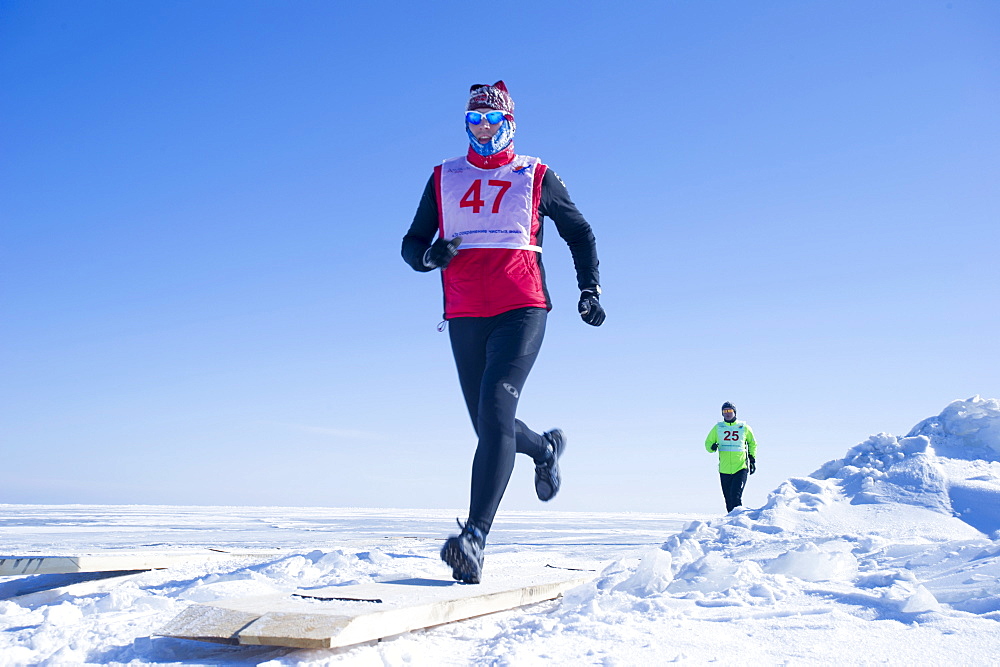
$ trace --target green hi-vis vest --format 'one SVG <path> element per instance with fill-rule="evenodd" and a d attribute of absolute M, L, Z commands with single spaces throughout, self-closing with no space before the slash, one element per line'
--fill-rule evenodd
<path fill-rule="evenodd" d="M 723 421 L 716 424 L 706 439 L 706 450 L 710 451 L 713 444 L 718 444 L 719 466 L 719 472 L 727 474 L 732 474 L 748 467 L 747 453 L 755 454 L 756 445 L 752 431 L 745 422 L 739 421 L 728 423 Z"/>

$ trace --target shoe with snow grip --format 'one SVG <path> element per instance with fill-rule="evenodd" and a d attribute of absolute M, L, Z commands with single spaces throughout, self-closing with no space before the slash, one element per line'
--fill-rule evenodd
<path fill-rule="evenodd" d="M 453 569 L 452 575 L 455 580 L 465 583 L 474 584 L 480 583 L 484 559 L 485 536 L 483 532 L 469 522 L 464 525 L 459 522 L 461 533 L 456 536 L 449 537 L 442 548 L 441 553 L 441 559 Z"/>
<path fill-rule="evenodd" d="M 558 461 L 566 447 L 566 439 L 561 429 L 554 429 L 543 434 L 543 438 L 547 440 L 550 446 L 548 459 L 541 463 L 536 462 L 535 473 L 535 487 L 537 497 L 543 501 L 549 501 L 558 493 L 561 482 Z"/>

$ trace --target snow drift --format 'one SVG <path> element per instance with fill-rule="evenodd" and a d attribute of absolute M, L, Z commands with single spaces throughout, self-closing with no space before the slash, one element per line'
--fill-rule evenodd
<path fill-rule="evenodd" d="M 663 545 L 661 553 L 645 554 L 640 564 L 614 563 L 586 590 L 575 591 L 572 603 L 579 608 L 601 606 L 617 593 L 681 606 L 688 600 L 701 607 L 782 608 L 785 612 L 815 610 L 818 600 L 842 603 L 861 616 L 916 621 L 962 612 L 1000 619 L 1000 400 L 976 398 L 951 403 L 941 414 L 923 421 L 903 438 L 881 433 L 850 449 L 844 458 L 826 463 L 809 477 L 789 479 L 772 492 L 762 509 L 738 508 L 718 521 L 693 522 Z"/>

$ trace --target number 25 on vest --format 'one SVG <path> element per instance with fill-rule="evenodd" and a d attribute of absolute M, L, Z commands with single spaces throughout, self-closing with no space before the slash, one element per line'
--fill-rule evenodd
<path fill-rule="evenodd" d="M 466 208 L 471 207 L 473 213 L 478 214 L 486 204 L 483 198 L 482 191 L 482 179 L 475 179 L 463 196 L 459 204 L 461 208 Z M 491 212 L 495 214 L 500 212 L 500 207 L 503 197 L 512 185 L 512 181 L 494 180 L 487 181 L 487 185 L 499 189 L 495 194 L 491 210 Z"/>

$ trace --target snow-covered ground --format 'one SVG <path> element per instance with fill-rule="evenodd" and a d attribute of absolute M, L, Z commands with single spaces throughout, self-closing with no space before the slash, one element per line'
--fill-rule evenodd
<path fill-rule="evenodd" d="M 263 561 L 193 562 L 173 568 L 18 595 L 25 590 L 69 583 L 57 575 L 0 578 L 0 664 L 220 663 L 396 665 L 567 664 L 642 665 L 667 662 L 996 664 L 1000 649 L 1000 400 L 975 398 L 950 404 L 941 414 L 918 424 L 906 437 L 877 434 L 807 477 L 787 479 L 761 507 L 740 509 L 719 518 L 673 515 L 510 512 L 499 515 L 487 552 L 486 570 L 512 564 L 550 564 L 595 569 L 595 579 L 558 600 L 337 651 L 221 646 L 155 636 L 155 632 L 188 605 L 222 598 L 403 577 L 448 576 L 436 554 L 458 511 L 289 508 L 120 507 L 0 505 L 0 554 L 59 554 L 103 549 L 172 550 L 200 547 L 283 550 Z"/>

